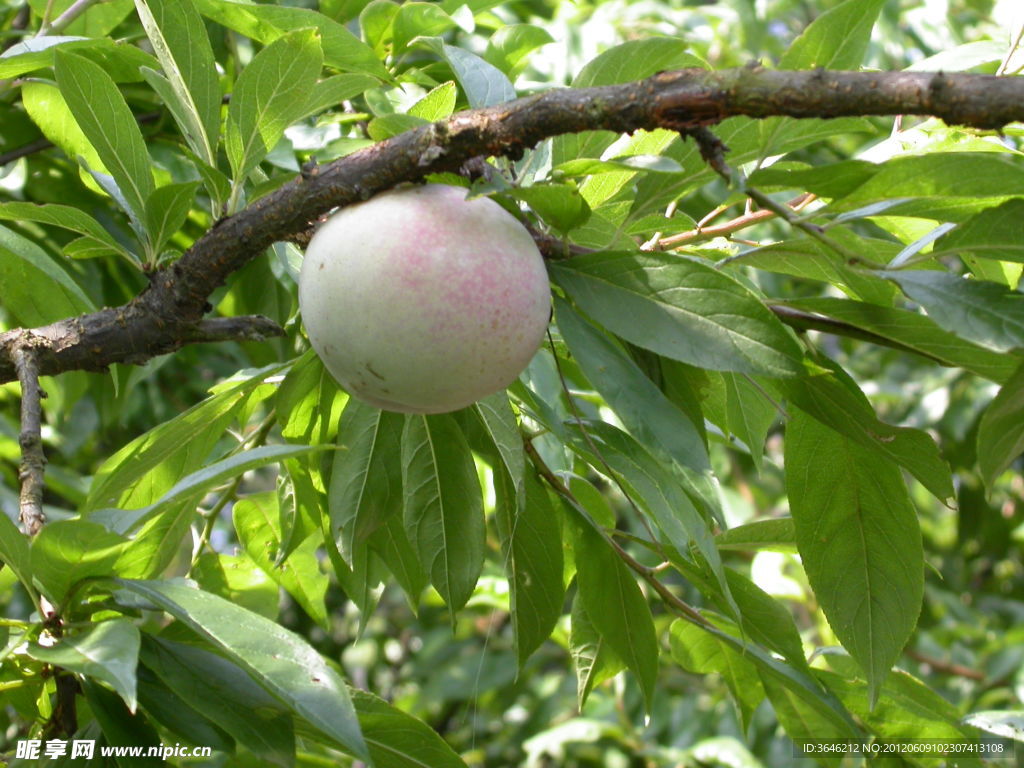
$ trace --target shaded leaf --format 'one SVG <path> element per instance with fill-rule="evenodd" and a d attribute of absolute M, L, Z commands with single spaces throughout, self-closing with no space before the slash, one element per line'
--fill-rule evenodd
<path fill-rule="evenodd" d="M 977 436 L 977 449 L 978 461 L 985 484 L 991 489 L 999 475 L 1024 451 L 1024 362 L 1003 386 L 982 414 Z"/>

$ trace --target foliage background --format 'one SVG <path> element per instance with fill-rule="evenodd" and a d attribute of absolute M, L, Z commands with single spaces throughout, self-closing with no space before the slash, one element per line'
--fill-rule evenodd
<path fill-rule="evenodd" d="M 530 473 L 526 504 L 549 518 L 564 544 L 564 585 L 549 638 L 525 660 L 517 651 L 532 630 L 510 615 L 509 534 L 500 440 L 488 451 L 472 414 L 447 423 L 466 434 L 483 490 L 487 551 L 472 597 L 454 617 L 440 596 L 379 541 L 375 557 L 359 562 L 338 526 L 344 512 L 352 434 L 372 423 L 395 441 L 403 428 L 346 400 L 308 352 L 296 311 L 297 247 L 281 243 L 240 271 L 210 298 L 217 315 L 263 314 L 287 330 L 270 341 L 188 346 L 139 366 L 116 365 L 108 375 L 70 373 L 44 381 L 47 527 L 18 573 L 16 545 L 5 543 L 0 595 L 8 619 L 0 688 L 5 744 L 45 732 L 56 696 L 49 663 L 85 675 L 78 725 L 109 743 L 188 740 L 226 747 L 209 765 L 318 764 L 342 760 L 345 723 L 317 723 L 294 692 L 276 690 L 254 652 L 237 650 L 249 625 L 219 604 L 190 606 L 137 588 L 134 598 L 82 577 L 194 578 L 204 590 L 296 632 L 350 680 L 432 727 L 452 750 L 417 732 L 406 753 L 431 765 L 798 765 L 788 737 L 826 735 L 803 703 L 780 715 L 747 661 L 688 633 L 646 583 L 642 588 L 662 652 L 647 658 L 586 660 L 587 612 L 649 611 L 617 602 L 595 573 L 590 603 L 571 579 L 583 553 L 609 554 Z M 211 124 L 228 138 L 205 172 L 145 66 L 162 69 L 133 2 L 95 4 L 61 33 L 101 41 L 63 50 L 22 71 L 25 58 L 0 57 L 0 155 L 45 139 L 53 143 L 3 164 L 0 190 L 0 327 L 37 326 L 96 307 L 121 305 L 145 287 L 146 268 L 170 262 L 211 226 L 223 204 L 229 212 L 294 177 L 309 158 L 327 162 L 413 126 L 495 98 L 563 86 L 623 82 L 675 67 L 766 65 L 1019 74 L 1021 15 L 1014 2 L 641 2 L 398 3 L 352 0 L 276 4 L 320 11 L 366 43 L 330 49 L 300 21 L 285 15 L 252 15 L 242 3 L 196 0 L 222 89 L 237 94 Z M 833 316 L 857 329 L 836 299 L 926 310 L 936 323 L 916 337 L 906 324 L 875 330 L 883 344 L 811 331 L 808 342 L 847 372 L 884 422 L 926 430 L 951 468 L 956 503 L 946 504 L 905 473 L 925 555 L 923 609 L 897 667 L 874 713 L 867 712 L 865 674 L 845 656 L 801 565 L 791 529 L 743 528 L 761 541 L 718 542 L 724 564 L 779 600 L 840 699 L 876 734 L 964 734 L 959 719 L 973 712 L 1001 712 L 1010 724 L 1024 697 L 1024 568 L 1019 449 L 1024 426 L 1019 365 L 1020 187 L 1019 125 L 995 134 L 949 127 L 935 120 L 864 118 L 825 122 L 731 121 L 723 130 L 730 162 L 779 203 L 813 191 L 812 219 L 872 267 L 889 262 L 969 273 L 1000 286 L 996 320 L 983 302 L 952 319 L 940 313 L 951 297 L 921 298 L 900 282 L 846 268 L 777 216 L 736 231 L 731 238 L 694 237 L 684 255 L 721 268 L 758 295 Z M 668 359 L 629 344 L 629 318 L 608 301 L 602 315 L 580 299 L 572 260 L 554 270 L 560 290 L 626 343 L 610 339 L 562 303 L 552 341 L 510 393 L 538 455 L 567 482 L 592 517 L 623 532 L 616 540 L 650 567 L 652 529 L 633 508 L 651 503 L 636 467 L 614 471 L 617 438 L 635 462 L 657 443 L 656 416 L 630 397 L 640 370 L 698 430 L 720 487 L 721 529 L 786 517 L 793 502 L 793 478 L 786 475 L 785 411 L 811 436 L 824 428 L 782 404 L 795 397 L 753 370 L 726 373 Z M 518 162 L 494 161 L 502 175 L 477 188 L 525 201 L 529 221 L 580 246 L 617 252 L 689 230 L 720 206 L 719 222 L 743 215 L 746 196 L 699 163 L 692 143 L 658 130 L 607 148 L 614 137 L 555 138 Z M 94 70 L 106 71 L 138 120 L 159 197 L 134 223 L 84 168 L 114 171 L 73 100 Z M 243 74 L 262 60 L 263 76 L 280 79 L 279 123 L 264 157 L 244 155 L 231 134 L 252 128 L 237 96 L 247 84 L 257 103 L 268 91 Z M 17 520 L 19 388 L 0 386 L 0 505 Z M 70 4 L 2 0 L 0 18 L 5 44 L 17 44 Z M 37 591 L 66 600 L 64 657 L 35 644 L 42 628 L 23 574 Z M 198 708 L 204 676 L 225 701 L 264 701 L 268 715 L 257 731 Z M 679 597 L 729 627 L 721 605 L 678 563 L 660 575 Z M 26 215 L 20 201 L 70 206 L 96 219 L 105 237 Z M 1006 223 L 975 220 L 974 237 L 946 243 L 928 235 L 1001 205 Z M 131 547 L 120 540 L 115 509 L 147 511 Z M 391 510 L 401 492 L 378 473 L 368 505 Z M 886 168 L 872 196 L 857 184 L 857 158 Z M 644 643 L 637 623 L 596 629 L 594 644 L 617 632 Z M 632 157 L 636 165 L 573 168 L 569 160 Z M 337 77 L 309 103 L 293 92 L 327 75 Z M 170 690 L 191 703 L 183 722 L 169 716 Z M 986 408 L 1007 379 L 1002 412 L 985 419 Z M 866 472 L 891 473 L 893 464 L 865 454 Z M 617 364 L 620 390 L 592 373 Z M 135 717 L 111 691 L 143 703 Z M 140 652 L 142 673 L 116 662 Z M 579 415 L 591 421 L 590 438 L 573 430 Z M 628 427 L 633 443 L 598 422 Z M 907 347 L 955 364 L 943 367 Z M 367 703 L 356 700 L 367 732 Z"/>

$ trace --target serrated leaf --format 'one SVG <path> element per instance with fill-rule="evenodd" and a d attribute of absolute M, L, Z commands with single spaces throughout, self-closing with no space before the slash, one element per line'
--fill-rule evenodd
<path fill-rule="evenodd" d="M 60 50 L 55 55 L 54 67 L 57 83 L 63 97 L 81 129 L 92 145 L 123 196 L 127 207 L 127 212 L 142 233 L 143 229 L 145 203 L 154 188 L 152 164 L 137 122 L 121 93 L 108 74 L 98 65 L 79 55 Z"/>
<path fill-rule="evenodd" d="M 1024 294 L 1000 284 L 985 281 L 971 280 L 943 271 L 913 270 L 883 272 L 884 276 L 896 282 L 907 296 L 921 305 L 936 324 L 948 331 L 975 343 L 1003 352 L 1024 346 Z"/>
<path fill-rule="evenodd" d="M 132 594 L 151 602 L 190 628 L 245 671 L 291 711 L 333 742 L 360 759 L 369 761 L 369 754 L 359 729 L 354 709 L 343 681 L 334 670 L 303 638 L 273 622 L 213 595 L 176 583 L 117 579 L 116 583 Z"/>
<path fill-rule="evenodd" d="M 484 550 L 484 523 L 481 491 L 469 446 L 455 419 L 447 414 L 407 417 L 402 437 L 402 473 L 404 492 L 404 523 L 408 536 L 432 582 L 453 612 L 462 607 L 472 594 L 482 567 Z"/>
<path fill-rule="evenodd" d="M 16 322 L 26 327 L 36 327 L 95 310 L 95 306 L 69 274 L 57 266 L 46 252 L 30 240 L 0 225 L 0 303 Z"/>
<path fill-rule="evenodd" d="M 982 414 L 977 435 L 977 447 L 978 463 L 986 486 L 991 489 L 999 476 L 1024 450 L 1024 363 L 1022 363 L 1010 379 L 1006 382 Z"/>
<path fill-rule="evenodd" d="M 288 126 L 303 115 L 323 62 L 319 38 L 314 29 L 305 29 L 283 35 L 257 54 L 237 79 L 228 111 L 225 146 L 237 187 L 280 140 Z"/>
<path fill-rule="evenodd" d="M 351 397 L 342 413 L 339 426 L 338 449 L 334 456 L 328 499 L 332 537 L 348 564 L 352 566 L 355 547 L 361 544 L 393 515 L 400 514 L 403 505 L 401 450 L 405 416 L 375 408 Z"/>
<path fill-rule="evenodd" d="M 556 282 L 592 317 L 625 340 L 664 356 L 701 367 L 782 377 L 797 375 L 803 370 L 800 349 L 793 337 L 750 290 L 714 268 L 670 253 L 594 253 L 549 266 Z"/>
<path fill-rule="evenodd" d="M 191 149 L 208 164 L 214 165 L 219 137 L 221 98 L 219 81 L 213 54 L 202 20 L 190 0 L 136 0 L 135 4 L 143 26 L 163 69 L 167 88 L 156 88 L 170 110 Z M 154 80 L 147 76 L 152 86 Z"/>
<path fill-rule="evenodd" d="M 837 637 L 866 672 L 873 702 L 915 626 L 923 598 L 924 562 L 922 541 L 917 517 L 898 468 L 884 458 L 828 428 L 794 408 L 786 429 L 785 449 L 786 482 L 800 555 L 811 585 Z"/>
<path fill-rule="evenodd" d="M 121 696 L 130 711 L 134 712 L 137 705 L 136 667 L 138 662 L 140 635 L 138 629 L 128 620 L 117 619 L 100 622 L 81 632 L 63 635 L 53 646 L 42 646 L 34 642 L 28 646 L 27 653 L 30 657 L 106 683 Z"/>

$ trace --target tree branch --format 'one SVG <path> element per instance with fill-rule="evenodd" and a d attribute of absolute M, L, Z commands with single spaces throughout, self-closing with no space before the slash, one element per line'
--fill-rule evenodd
<path fill-rule="evenodd" d="M 21 451 L 21 460 L 19 469 L 20 491 L 20 519 L 25 533 L 31 537 L 39 533 L 45 521 L 42 505 L 45 460 L 41 436 L 41 398 L 44 394 L 39 385 L 39 373 L 37 363 L 37 350 L 30 335 L 25 332 L 22 342 L 15 347 L 13 354 L 14 362 L 21 388 L 21 405 L 19 442 Z"/>
<path fill-rule="evenodd" d="M 908 72 L 884 73 L 833 72 L 824 70 L 795 72 L 749 68 L 721 71 L 687 70 L 660 73 L 638 82 L 592 88 L 555 90 L 488 108 L 459 113 L 446 120 L 412 130 L 303 174 L 211 228 L 176 262 L 154 273 L 149 287 L 126 305 L 60 321 L 30 332 L 37 341 L 39 374 L 51 375 L 70 370 L 102 370 L 114 363 L 138 363 L 203 338 L 198 326 L 208 309 L 207 298 L 228 276 L 274 243 L 305 231 L 313 221 L 333 208 L 352 204 L 404 182 L 418 182 L 431 173 L 455 171 L 476 156 L 517 156 L 547 137 L 595 129 L 624 132 L 661 127 L 687 133 L 733 116 L 835 117 L 861 115 L 929 114 L 952 122 L 991 130 L 1024 118 L 1024 79 L 976 75 L 951 75 Z M 16 377 L 13 353 L 18 331 L 0 334 L 0 384 Z"/>

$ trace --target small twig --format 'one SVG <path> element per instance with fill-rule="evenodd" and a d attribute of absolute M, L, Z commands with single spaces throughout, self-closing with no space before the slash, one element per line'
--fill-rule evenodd
<path fill-rule="evenodd" d="M 727 237 L 733 233 L 744 229 L 764 220 L 776 217 L 777 213 L 772 210 L 762 209 L 757 211 L 746 212 L 742 215 L 721 224 L 713 226 L 706 226 L 707 218 L 698 223 L 694 229 L 664 238 L 654 244 L 651 250 L 667 250 L 690 242 L 707 240 L 722 236 Z M 805 193 L 786 203 L 787 207 L 796 212 L 817 197 L 810 193 Z M 712 218 L 725 210 L 726 206 L 719 206 L 708 215 Z"/>
<path fill-rule="evenodd" d="M 652 568 L 639 563 L 627 552 L 604 530 L 600 528 L 599 533 L 628 567 L 643 578 L 662 599 L 666 605 L 680 616 L 696 624 L 706 627 L 713 626 L 699 612 L 676 595 L 663 583 L 657 578 L 657 574 L 664 569 L 663 564 Z M 538 473 L 551 487 L 558 494 L 577 510 L 582 510 L 582 506 L 571 491 L 547 465 L 529 440 L 524 439 L 524 450 Z"/>
<path fill-rule="evenodd" d="M 41 399 L 44 395 L 39 385 L 39 376 L 37 354 L 30 335 L 26 334 L 25 340 L 14 349 L 13 357 L 21 389 L 21 424 L 19 440 L 22 455 L 19 469 L 20 493 L 20 519 L 24 532 L 31 537 L 38 534 L 45 522 L 42 506 L 45 458 L 43 451 L 41 433 Z"/>
<path fill-rule="evenodd" d="M 955 663 L 935 658 L 919 652 L 913 649 L 906 649 L 905 654 L 919 663 L 927 665 L 936 671 L 978 681 L 982 681 L 987 678 L 983 672 Z"/>
<path fill-rule="evenodd" d="M 58 33 L 62 31 L 93 5 L 104 0 L 77 0 L 51 23 L 44 22 L 35 36 L 40 37 Z"/>

